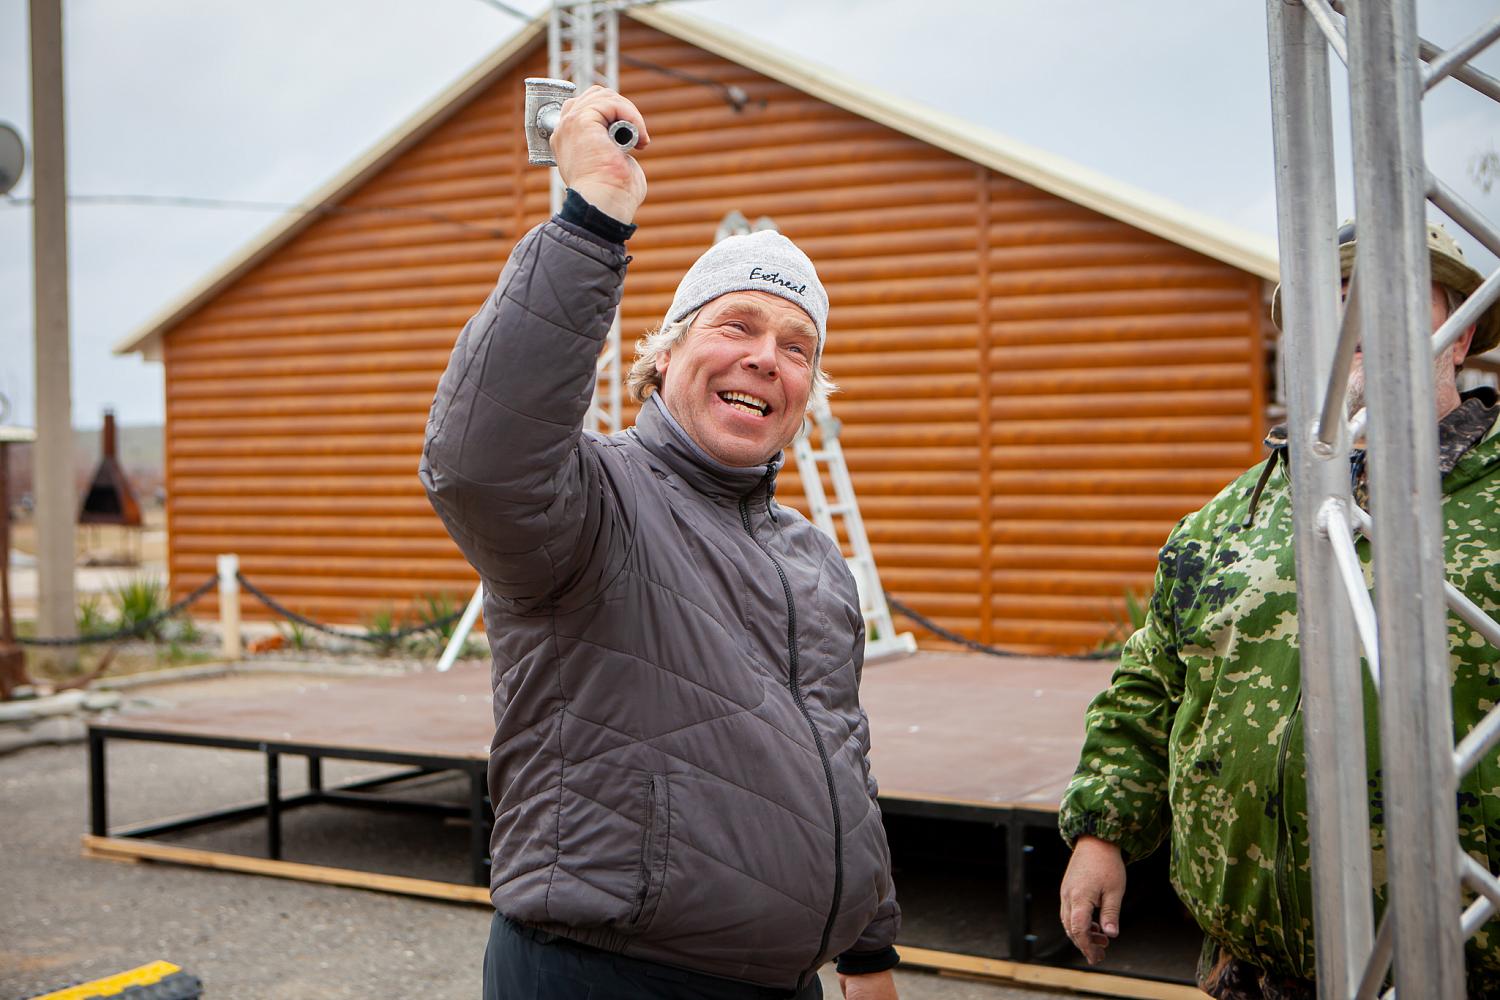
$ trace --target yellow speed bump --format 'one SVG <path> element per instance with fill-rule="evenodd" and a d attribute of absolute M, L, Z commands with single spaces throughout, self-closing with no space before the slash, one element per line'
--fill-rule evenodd
<path fill-rule="evenodd" d="M 183 972 L 179 966 L 166 961 L 157 961 L 121 973 L 43 994 L 34 995 L 28 1000 L 94 1000 L 98 998 L 118 997 L 127 1000 L 132 997 L 149 995 L 141 987 L 154 987 L 149 996 L 163 1000 L 192 1000 L 201 996 L 201 983 L 196 977 Z"/>

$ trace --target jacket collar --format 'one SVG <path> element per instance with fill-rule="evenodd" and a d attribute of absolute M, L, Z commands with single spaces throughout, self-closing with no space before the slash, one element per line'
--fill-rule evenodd
<path fill-rule="evenodd" d="M 1500 397 L 1494 388 L 1482 386 L 1462 393 L 1460 405 L 1441 419 L 1438 426 L 1438 455 L 1444 495 L 1449 494 L 1479 478 L 1500 462 Z M 1280 424 L 1271 429 L 1264 440 L 1271 453 L 1253 490 L 1244 524 L 1247 528 L 1253 521 L 1257 506 L 1268 481 L 1278 465 L 1287 466 L 1286 476 L 1290 479 L 1289 438 L 1286 424 Z M 1356 450 L 1351 453 L 1351 490 L 1354 500 L 1360 507 L 1368 509 L 1369 503 L 1365 450 Z"/>
<path fill-rule="evenodd" d="M 774 494 L 775 477 L 785 457 L 779 452 L 766 464 L 749 467 L 734 467 L 723 464 L 708 455 L 677 422 L 661 399 L 660 393 L 652 393 L 642 406 L 630 434 L 686 484 L 707 496 L 734 500 L 755 498 L 761 495 Z"/>
<path fill-rule="evenodd" d="M 1445 477 L 1451 473 L 1465 454 L 1493 433 L 1500 413 L 1500 397 L 1492 387 L 1482 386 L 1462 392 L 1460 405 L 1443 417 L 1438 424 L 1438 452 L 1440 473 Z M 1288 449 L 1289 437 L 1286 424 L 1279 424 L 1269 431 L 1263 443 L 1274 452 L 1284 452 Z M 1362 455 L 1362 450 L 1355 450 L 1354 455 Z"/>
<path fill-rule="evenodd" d="M 1476 441 L 1453 458 L 1451 468 L 1445 468 L 1444 492 L 1452 492 L 1484 476 L 1493 475 L 1495 467 L 1500 464 L 1500 396 L 1489 386 L 1464 394 L 1464 403 L 1454 414 L 1464 411 L 1456 421 L 1460 432 Z"/>

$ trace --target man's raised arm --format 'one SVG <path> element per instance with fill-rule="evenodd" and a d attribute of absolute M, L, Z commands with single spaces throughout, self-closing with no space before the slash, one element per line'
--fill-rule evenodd
<path fill-rule="evenodd" d="M 544 600 L 568 586 L 584 565 L 608 519 L 603 511 L 596 456 L 582 445 L 581 429 L 595 385 L 597 358 L 619 302 L 626 262 L 623 241 L 634 228 L 630 223 L 646 192 L 641 167 L 609 138 L 606 127 L 615 120 L 630 120 L 641 132 L 640 148 L 649 142 L 641 115 L 631 103 L 611 91 L 594 88 L 565 103 L 552 143 L 561 174 L 571 190 L 563 212 L 529 232 L 514 248 L 493 293 L 465 328 L 451 356 L 430 411 L 419 476 L 449 532 L 495 594 L 516 599 Z"/>

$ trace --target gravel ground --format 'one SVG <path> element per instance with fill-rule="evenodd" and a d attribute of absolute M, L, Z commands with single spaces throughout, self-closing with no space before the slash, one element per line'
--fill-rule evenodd
<path fill-rule="evenodd" d="M 477 998 L 479 966 L 490 917 L 486 908 L 183 867 L 88 860 L 80 856 L 79 835 L 86 830 L 87 794 L 86 749 L 81 745 L 29 749 L 0 758 L 0 893 L 0 998 L 21 997 L 166 958 L 203 979 L 206 997 L 234 1000 L 322 1000 L 326 998 Z M 262 759 L 253 754 L 118 742 L 109 744 L 111 824 L 125 824 L 247 801 L 263 795 Z M 360 811 L 320 809 L 286 817 L 287 857 L 292 860 L 339 864 L 463 881 L 465 828 Z M 969 981 L 913 971 L 897 973 L 902 1000 L 1033 1000 L 1065 994 Z M 260 675 L 233 676 L 136 691 L 159 701 L 176 703 L 244 691 L 262 693 L 346 680 Z M 194 844 L 260 854 L 262 831 L 254 822 L 191 836 Z M 330 762 L 324 766 L 329 782 L 368 773 L 368 766 Z M 284 768 L 286 792 L 299 791 L 298 767 Z M 824 970 L 825 991 L 839 996 L 832 970 Z"/>

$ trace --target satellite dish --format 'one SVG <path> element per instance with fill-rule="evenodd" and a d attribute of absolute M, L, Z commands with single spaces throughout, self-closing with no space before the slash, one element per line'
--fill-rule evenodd
<path fill-rule="evenodd" d="M 25 148 L 18 132 L 6 122 L 0 122 L 0 194 L 8 193 L 20 179 L 25 163 Z"/>

